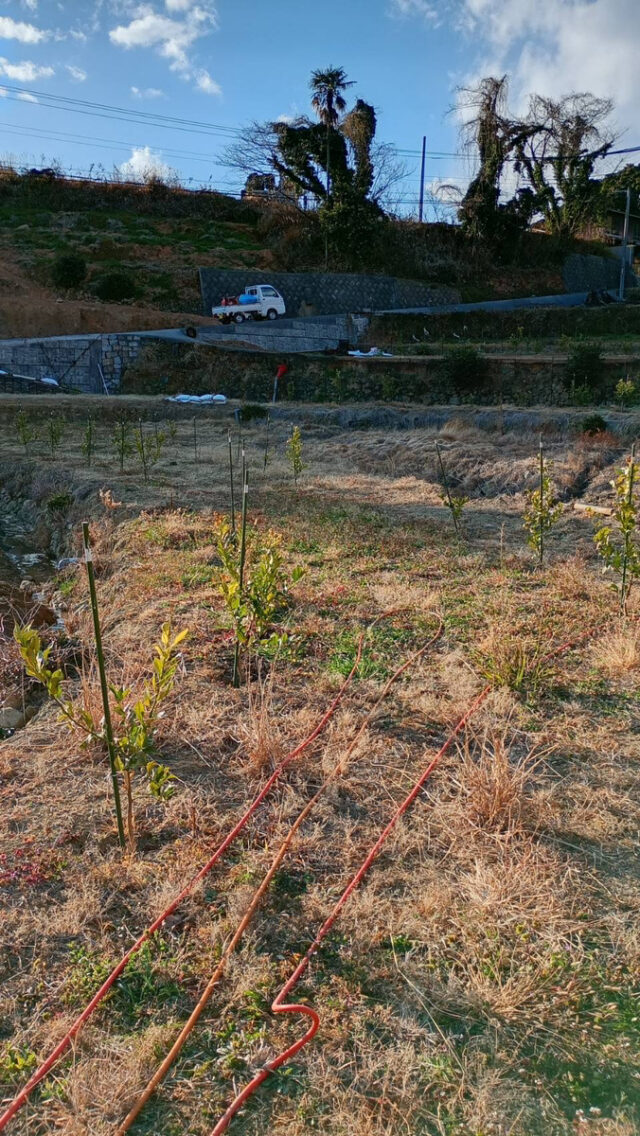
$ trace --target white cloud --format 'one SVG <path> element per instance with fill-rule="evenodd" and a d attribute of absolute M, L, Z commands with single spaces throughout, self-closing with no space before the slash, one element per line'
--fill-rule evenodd
<path fill-rule="evenodd" d="M 38 0 L 21 0 L 24 7 L 33 12 L 37 11 L 38 5 Z"/>
<path fill-rule="evenodd" d="M 40 66 L 30 61 L 24 61 L 20 63 L 12 63 L 5 58 L 0 57 L 0 75 L 4 75 L 8 78 L 21 82 L 32 82 L 38 79 L 50 77 L 54 74 L 54 68 L 47 66 Z"/>
<path fill-rule="evenodd" d="M 439 13 L 437 7 L 428 0 L 392 0 L 389 12 L 390 16 L 403 17 L 418 17 L 431 22 L 439 22 Z"/>
<path fill-rule="evenodd" d="M 47 39 L 50 33 L 39 28 L 32 24 L 20 21 L 16 21 L 10 17 L 2 16 L 0 19 L 0 38 L 9 39 L 13 39 L 26 44 L 37 44 Z"/>
<path fill-rule="evenodd" d="M 76 66 L 67 64 L 66 69 L 73 80 L 77 82 L 85 82 L 89 76 L 86 71 Z"/>
<path fill-rule="evenodd" d="M 210 75 L 207 70 L 199 70 L 195 73 L 196 85 L 196 89 L 206 94 L 213 95 L 221 95 L 221 89 L 219 85 Z"/>
<path fill-rule="evenodd" d="M 475 48 L 470 69 L 462 81 L 473 81 L 481 75 L 510 73 L 513 107 L 521 111 L 528 95 L 533 92 L 559 97 L 575 91 L 588 91 L 600 97 L 610 97 L 615 100 L 619 124 L 635 128 L 640 108 L 640 69 L 637 64 L 637 45 L 640 40 L 640 4 L 635 0 L 476 0 L 392 0 L 396 14 L 415 15 L 426 14 L 426 9 L 435 7 Z"/>
<path fill-rule="evenodd" d="M 141 89 L 136 86 L 131 86 L 131 93 L 135 98 L 142 99 L 156 99 L 164 97 L 164 93 L 161 89 L 149 87 L 147 88 Z"/>
<path fill-rule="evenodd" d="M 39 100 L 33 95 L 27 92 L 20 92 L 17 96 L 18 100 L 27 102 L 32 103 L 38 103 Z"/>
<path fill-rule="evenodd" d="M 176 178 L 176 171 L 164 162 L 159 154 L 153 151 L 147 146 L 133 149 L 131 158 L 119 167 L 122 176 L 130 180 L 144 182 L 156 177 L 165 180 Z"/>
<path fill-rule="evenodd" d="M 180 18 L 174 18 L 158 11 L 149 3 L 140 4 L 132 10 L 132 18 L 128 24 L 119 25 L 111 30 L 109 34 L 112 43 L 125 49 L 140 48 L 154 49 L 165 59 L 169 61 L 170 68 L 188 78 L 192 75 L 190 50 L 199 39 L 211 33 L 217 25 L 216 11 L 211 0 L 202 0 L 202 3 L 190 4 L 188 8 L 175 6 L 181 0 L 169 0 L 173 5 L 171 11 L 185 14 Z"/>

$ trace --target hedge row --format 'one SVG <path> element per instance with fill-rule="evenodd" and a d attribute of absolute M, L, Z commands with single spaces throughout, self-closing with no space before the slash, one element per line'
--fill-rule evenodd
<path fill-rule="evenodd" d="M 122 392 L 131 394 L 222 393 L 231 398 L 251 402 L 270 401 L 277 364 L 286 363 L 288 370 L 279 383 L 279 397 L 286 400 L 315 403 L 345 403 L 379 401 L 419 402 L 427 404 L 468 403 L 534 405 L 606 405 L 615 401 L 615 385 L 623 372 L 597 364 L 599 359 L 585 360 L 582 366 L 576 358 L 565 367 L 549 365 L 542 367 L 504 365 L 479 357 L 472 351 L 454 351 L 443 363 L 409 364 L 400 368 L 388 369 L 332 359 L 312 360 L 299 356 L 268 358 L 239 352 L 217 353 L 196 346 L 188 348 L 155 345 L 147 349 L 124 377 Z"/>
<path fill-rule="evenodd" d="M 380 345 L 392 343 L 412 343 L 414 337 L 423 341 L 425 326 L 429 334 L 427 342 L 451 339 L 455 334 L 476 342 L 516 339 L 546 339 L 564 336 L 585 338 L 610 335 L 640 334 L 640 305 L 627 304 L 588 308 L 534 308 L 511 311 L 488 311 L 460 312 L 437 315 L 393 315 L 376 317 L 371 323 L 368 336 L 371 342 Z"/>

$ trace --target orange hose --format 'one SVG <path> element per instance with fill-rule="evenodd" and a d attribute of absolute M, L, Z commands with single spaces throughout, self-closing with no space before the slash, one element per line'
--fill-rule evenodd
<path fill-rule="evenodd" d="M 445 743 L 431 760 L 409 794 L 397 809 L 356 873 L 349 882 L 327 919 L 318 932 L 309 948 L 289 979 L 274 999 L 271 1008 L 273 1013 L 300 1014 L 311 1019 L 311 1025 L 302 1037 L 265 1065 L 235 1098 L 211 1132 L 211 1136 L 222 1136 L 233 1118 L 264 1081 L 275 1071 L 289 1060 L 311 1041 L 319 1029 L 320 1021 L 318 1013 L 311 1007 L 299 1004 L 285 1004 L 284 1000 L 307 969 L 313 956 L 336 921 L 343 907 L 362 880 L 398 821 L 416 799 L 424 785 L 457 736 L 493 690 L 491 684 L 487 684 L 458 722 Z M 552 650 L 543 657 L 543 661 L 564 653 L 603 629 L 599 628 L 591 631 Z"/>
<path fill-rule="evenodd" d="M 207 1005 L 223 973 L 226 963 L 238 944 L 257 909 L 275 874 L 290 847 L 294 837 L 324 792 L 344 771 L 347 762 L 371 719 L 393 685 L 409 667 L 418 661 L 442 634 L 443 625 L 442 620 L 435 634 L 424 646 L 401 665 L 387 681 L 374 705 L 365 718 L 351 743 L 334 768 L 295 820 L 274 858 L 266 874 L 251 900 L 240 922 L 199 1000 L 168 1053 L 148 1083 L 142 1094 L 117 1130 L 116 1136 L 123 1136 L 128 1131 L 175 1061 Z M 304 1009 L 305 1013 L 314 1018 L 314 1012 Z M 318 1026 L 314 1026 L 312 1036 Z"/>
<path fill-rule="evenodd" d="M 205 864 L 171 903 L 140 936 L 119 962 L 64 1036 L 0 1116 L 0 1131 L 2 1131 L 27 1100 L 36 1087 L 50 1071 L 124 971 L 128 963 L 141 947 L 164 923 L 193 889 L 213 868 L 220 858 L 239 834 L 287 767 L 306 750 L 325 728 L 337 709 L 360 664 L 365 636 L 379 622 L 393 615 L 396 611 L 390 611 L 376 618 L 360 636 L 353 667 L 333 701 L 313 731 L 293 750 L 282 761 L 237 823 Z"/>

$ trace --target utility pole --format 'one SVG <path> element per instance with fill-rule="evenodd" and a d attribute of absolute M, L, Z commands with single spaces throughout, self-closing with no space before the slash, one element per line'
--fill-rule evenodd
<path fill-rule="evenodd" d="M 627 254 L 631 206 L 631 188 L 626 189 L 626 205 L 622 247 L 622 259 L 619 290 L 619 301 L 623 301 L 625 292 L 627 261 Z"/>
<path fill-rule="evenodd" d="M 419 222 L 423 223 L 424 201 L 425 175 L 426 157 L 426 136 L 423 136 L 422 147 L 421 175 L 420 186 L 419 213 Z"/>
<path fill-rule="evenodd" d="M 330 207 L 331 181 L 331 172 L 330 168 L 331 158 L 331 123 L 329 118 L 327 118 L 326 153 L 326 200 L 327 212 Z M 327 219 L 325 216 L 324 254 L 324 263 L 325 273 L 328 269 L 329 255 L 329 242 L 327 226 Z"/>

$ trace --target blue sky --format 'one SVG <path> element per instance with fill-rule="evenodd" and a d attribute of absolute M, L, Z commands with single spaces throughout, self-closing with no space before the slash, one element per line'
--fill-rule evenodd
<path fill-rule="evenodd" d="M 510 71 L 513 102 L 518 106 L 532 89 L 557 96 L 575 88 L 617 98 L 617 120 L 627 145 L 640 143 L 640 128 L 633 132 L 640 108 L 640 71 L 636 59 L 640 32 L 639 0 L 325 0 L 319 5 L 285 0 L 0 0 L 0 84 L 8 84 L 0 101 L 0 155 L 33 165 L 58 159 L 64 167 L 83 172 L 101 162 L 109 171 L 114 164 L 134 171 L 146 163 L 172 167 L 183 179 L 238 189 L 238 177 L 215 162 L 228 137 L 100 117 L 48 106 L 32 91 L 215 124 L 230 132 L 254 118 L 269 119 L 308 111 L 308 76 L 314 67 L 343 66 L 356 83 L 352 93 L 373 103 L 379 112 L 379 137 L 405 150 L 417 151 L 425 133 L 430 151 L 456 151 L 457 118 L 448 114 L 458 85 L 484 74 Z M 428 160 L 428 179 L 464 180 L 469 168 L 462 159 L 432 157 Z M 408 178 L 401 192 L 409 210 L 417 194 L 419 157 L 407 154 Z"/>

